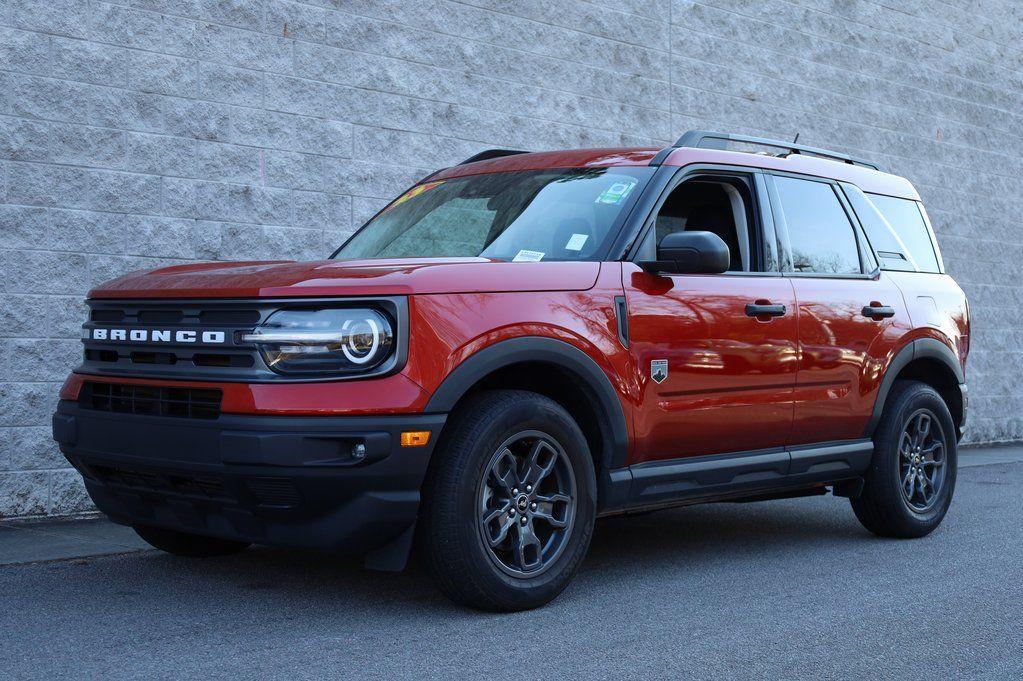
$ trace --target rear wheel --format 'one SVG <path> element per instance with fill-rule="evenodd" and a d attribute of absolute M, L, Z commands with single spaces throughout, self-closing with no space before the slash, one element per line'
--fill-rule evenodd
<path fill-rule="evenodd" d="M 526 610 L 545 604 L 561 593 L 587 553 L 595 516 L 594 469 L 585 437 L 569 414 L 556 402 L 532 392 L 503 390 L 483 393 L 465 410 L 452 416 L 424 488 L 418 540 L 426 566 L 443 592 L 458 603 L 480 609 L 502 611 Z"/>
<path fill-rule="evenodd" d="M 862 495 L 850 501 L 856 516 L 867 529 L 881 536 L 910 538 L 926 536 L 940 524 L 950 506 L 956 481 L 957 455 L 954 424 L 946 404 L 938 393 L 928 385 L 913 381 L 897 381 L 892 389 L 874 436 L 875 450 Z"/>
<path fill-rule="evenodd" d="M 134 530 L 141 538 L 154 547 L 171 554 L 189 557 L 208 557 L 228 555 L 240 552 L 249 547 L 249 543 L 228 540 L 143 525 L 135 525 Z"/>

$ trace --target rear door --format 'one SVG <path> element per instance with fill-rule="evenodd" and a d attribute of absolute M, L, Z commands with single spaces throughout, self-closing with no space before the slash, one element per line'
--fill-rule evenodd
<path fill-rule="evenodd" d="M 821 179 L 773 173 L 767 177 L 781 256 L 781 268 L 794 287 L 798 327 L 798 360 L 795 385 L 793 426 L 788 444 L 795 445 L 860 438 L 869 419 L 885 367 L 900 338 L 911 328 L 903 297 L 897 286 L 879 268 L 852 210 L 837 183 Z"/>
<path fill-rule="evenodd" d="M 757 173 L 694 176 L 691 172 L 686 182 L 730 181 L 742 194 L 749 215 L 748 226 L 752 255 L 733 265 L 736 270 L 716 275 L 652 275 L 631 262 L 623 263 L 623 281 L 629 317 L 630 348 L 639 369 L 638 402 L 635 406 L 635 462 L 782 447 L 789 435 L 796 361 L 796 322 L 793 284 L 776 270 L 775 237 L 765 238 L 765 218 L 762 180 Z M 679 182 L 653 216 L 671 225 L 670 203 L 673 193 L 686 190 Z M 657 233 L 649 224 L 643 247 L 650 253 Z M 714 211 L 698 207 L 689 214 L 707 216 Z M 699 229 L 712 229 L 715 225 L 700 223 Z"/>

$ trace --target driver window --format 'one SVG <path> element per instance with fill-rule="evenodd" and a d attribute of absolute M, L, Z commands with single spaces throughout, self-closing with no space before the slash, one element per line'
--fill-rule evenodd
<path fill-rule="evenodd" d="M 743 272 L 751 271 L 751 236 L 752 212 L 748 189 L 743 182 L 699 178 L 686 181 L 675 188 L 665 201 L 657 214 L 653 239 L 644 244 L 644 250 L 649 250 L 652 256 L 661 240 L 667 234 L 678 231 L 709 231 L 720 237 L 729 247 L 731 261 L 728 271 Z"/>

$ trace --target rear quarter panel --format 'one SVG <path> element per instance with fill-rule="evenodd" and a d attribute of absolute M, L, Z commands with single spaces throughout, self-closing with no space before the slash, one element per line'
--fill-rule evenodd
<path fill-rule="evenodd" d="M 913 330 L 905 342 L 922 338 L 933 338 L 945 344 L 957 355 L 965 376 L 967 355 L 969 350 L 970 321 L 967 299 L 959 285 L 948 274 L 938 274 L 890 271 L 885 273 L 901 290 L 911 319 Z"/>

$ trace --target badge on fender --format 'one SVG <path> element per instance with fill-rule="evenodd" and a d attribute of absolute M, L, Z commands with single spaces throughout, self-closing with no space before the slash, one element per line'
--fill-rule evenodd
<path fill-rule="evenodd" d="M 659 359 L 655 360 L 651 360 L 650 371 L 650 375 L 653 381 L 659 384 L 665 381 L 668 375 L 668 361 L 665 359 Z"/>

